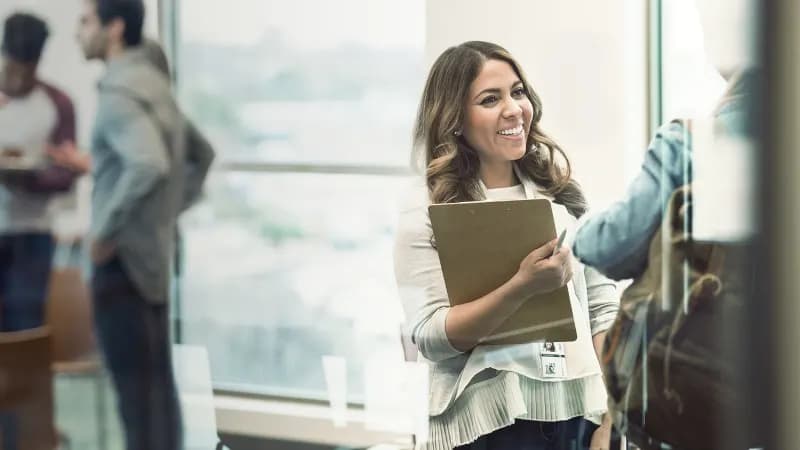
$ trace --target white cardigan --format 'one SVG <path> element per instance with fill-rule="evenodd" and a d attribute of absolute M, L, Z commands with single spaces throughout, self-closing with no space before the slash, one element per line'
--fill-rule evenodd
<path fill-rule="evenodd" d="M 407 329 L 424 360 L 429 363 L 430 385 L 429 407 L 430 431 L 428 442 L 418 448 L 449 450 L 511 423 L 517 418 L 546 421 L 557 421 L 579 416 L 596 417 L 606 410 L 606 397 L 600 369 L 592 343 L 592 336 L 609 328 L 617 314 L 618 300 L 615 284 L 593 269 L 574 261 L 574 275 L 568 286 L 575 316 L 578 341 L 566 344 L 567 377 L 559 380 L 545 380 L 541 378 L 539 344 L 505 346 L 480 345 L 465 353 L 452 347 L 445 332 L 445 318 L 450 308 L 437 251 L 431 244 L 432 230 L 427 210 L 430 203 L 424 181 L 420 181 L 412 189 L 401 210 L 395 248 L 395 272 L 407 320 Z M 573 229 L 577 222 L 562 205 L 552 203 L 557 229 Z M 532 181 L 518 175 L 523 183 L 518 198 L 546 198 Z M 494 193 L 483 186 L 485 197 L 492 201 Z"/>

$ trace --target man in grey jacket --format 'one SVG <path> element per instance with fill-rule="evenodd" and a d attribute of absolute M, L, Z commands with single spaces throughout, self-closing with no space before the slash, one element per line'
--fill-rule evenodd
<path fill-rule="evenodd" d="M 106 62 L 106 71 L 99 83 L 99 105 L 91 143 L 92 170 L 94 185 L 92 200 L 91 253 L 95 269 L 92 283 L 97 331 L 103 352 L 118 392 L 120 414 L 125 428 L 127 450 L 181 449 L 181 420 L 170 357 L 168 310 L 171 256 L 174 252 L 176 219 L 188 200 L 187 192 L 198 192 L 209 166 L 201 163 L 201 170 L 190 170 L 185 162 L 193 160 L 186 152 L 195 147 L 185 145 L 186 124 L 171 93 L 168 79 L 148 61 L 145 54 L 137 48 L 141 44 L 144 9 L 143 0 L 85 0 L 78 33 L 80 43 L 87 59 L 98 59 Z"/>

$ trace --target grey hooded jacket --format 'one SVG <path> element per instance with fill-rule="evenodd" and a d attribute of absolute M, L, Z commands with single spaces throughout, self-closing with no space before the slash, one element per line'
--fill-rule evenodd
<path fill-rule="evenodd" d="M 213 150 L 192 125 L 185 120 L 171 92 L 169 80 L 149 62 L 145 53 L 134 48 L 109 62 L 106 73 L 99 82 L 99 103 L 92 139 L 93 180 L 91 236 L 94 240 L 116 244 L 118 255 L 127 273 L 145 299 L 154 303 L 164 303 L 168 300 L 171 257 L 174 251 L 176 221 L 179 213 L 197 198 L 213 157 Z"/>

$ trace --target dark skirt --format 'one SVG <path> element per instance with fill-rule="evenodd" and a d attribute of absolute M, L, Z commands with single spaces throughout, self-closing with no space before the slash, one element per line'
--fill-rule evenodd
<path fill-rule="evenodd" d="M 597 429 L 597 425 L 580 417 L 557 422 L 546 422 L 522 420 L 517 420 L 512 425 L 496 430 L 489 434 L 480 437 L 473 443 L 457 447 L 453 450 L 588 450 L 593 432 Z"/>

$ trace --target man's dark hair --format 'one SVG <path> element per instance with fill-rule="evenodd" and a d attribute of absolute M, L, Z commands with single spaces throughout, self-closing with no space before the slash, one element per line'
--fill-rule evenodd
<path fill-rule="evenodd" d="M 142 39 L 145 9 L 144 4 L 142 0 L 96 0 L 97 14 L 102 24 L 105 25 L 117 18 L 121 19 L 125 24 L 124 39 L 126 46 L 137 46 L 141 43 Z"/>
<path fill-rule="evenodd" d="M 49 35 L 49 31 L 46 23 L 41 19 L 33 15 L 25 13 L 15 13 L 8 17 L 5 21 L 3 29 L 2 52 L 8 57 L 14 60 L 25 63 L 36 63 L 40 60 L 43 49 Z"/>

